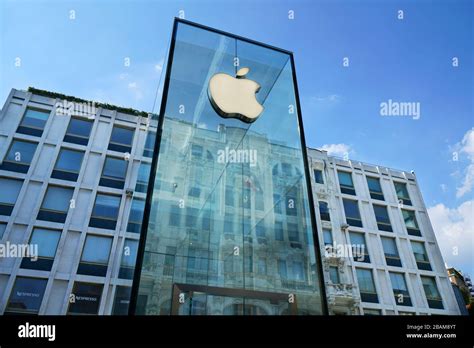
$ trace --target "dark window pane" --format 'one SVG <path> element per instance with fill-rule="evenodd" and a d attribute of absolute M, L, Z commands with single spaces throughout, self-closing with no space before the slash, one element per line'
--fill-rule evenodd
<path fill-rule="evenodd" d="M 102 284 L 93 284 L 75 282 L 72 294 L 75 300 L 74 302 L 70 302 L 68 310 L 68 314 L 88 314 L 93 315 L 97 314 L 100 306 L 100 302 L 103 286 Z"/>
<path fill-rule="evenodd" d="M 39 310 L 47 283 L 47 279 L 41 279 L 21 277 L 17 277 L 9 298 L 5 313 L 16 313 L 37 314 Z"/>
<path fill-rule="evenodd" d="M 314 172 L 315 182 L 320 184 L 324 184 L 323 175 L 321 170 L 316 169 L 312 172 Z"/>

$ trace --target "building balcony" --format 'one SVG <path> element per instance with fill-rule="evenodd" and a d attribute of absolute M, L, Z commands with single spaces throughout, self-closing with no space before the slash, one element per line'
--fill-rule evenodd
<path fill-rule="evenodd" d="M 360 303 L 360 297 L 356 287 L 352 284 L 344 283 L 335 284 L 331 283 L 327 283 L 326 289 L 327 295 L 326 293 L 329 311 L 335 313 L 340 313 L 345 312 L 345 314 L 356 314 L 355 311 L 358 307 Z"/>

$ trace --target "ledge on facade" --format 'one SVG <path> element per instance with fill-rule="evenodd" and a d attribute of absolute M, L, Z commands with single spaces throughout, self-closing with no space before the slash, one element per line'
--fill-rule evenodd
<path fill-rule="evenodd" d="M 27 91 L 35 95 L 43 96 L 45 97 L 54 98 L 80 103 L 87 103 L 92 102 L 98 107 L 109 110 L 116 111 L 122 113 L 139 117 L 147 117 L 151 114 L 153 119 L 157 116 L 150 113 L 144 111 L 140 111 L 132 108 L 127 108 L 114 105 L 106 103 L 102 103 L 84 99 L 59 93 L 43 90 L 32 87 L 28 87 Z"/>

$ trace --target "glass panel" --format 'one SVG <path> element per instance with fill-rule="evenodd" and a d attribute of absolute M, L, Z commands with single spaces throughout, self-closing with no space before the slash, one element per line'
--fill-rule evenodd
<path fill-rule="evenodd" d="M 37 279 L 33 278 L 17 277 L 15 281 L 15 284 L 11 292 L 8 304 L 5 312 L 22 312 L 34 314 L 38 312 L 41 304 L 47 283 L 47 279 Z"/>
<path fill-rule="evenodd" d="M 75 296 L 75 302 L 71 302 L 68 309 L 68 314 L 97 314 L 100 306 L 100 301 L 103 288 L 103 285 L 99 284 L 91 284 L 75 282 L 72 294 L 76 295 Z"/>
<path fill-rule="evenodd" d="M 356 271 L 360 291 L 363 292 L 374 293 L 376 292 L 374 283 L 373 278 L 372 271 L 367 269 L 361 269 L 357 268 Z"/>
<path fill-rule="evenodd" d="M 351 173 L 338 171 L 338 176 L 340 185 L 351 187 L 353 187 L 353 184 L 352 177 Z"/>
<path fill-rule="evenodd" d="M 113 238 L 90 235 L 87 235 L 81 259 L 81 262 L 86 262 L 105 265 L 108 264 L 109 257 Z"/>
<path fill-rule="evenodd" d="M 41 229 L 42 228 L 35 228 L 32 234 L 30 241 L 30 245 L 37 245 L 38 249 L 38 256 L 48 258 L 54 258 L 61 234 L 61 231 Z"/>
<path fill-rule="evenodd" d="M 125 179 L 127 168 L 128 162 L 122 159 L 120 159 L 112 157 L 106 157 L 106 158 L 102 175 L 104 177 L 108 177 L 118 179 Z"/>
<path fill-rule="evenodd" d="M 7 161 L 26 164 L 30 164 L 35 152 L 38 143 L 25 142 L 27 141 L 14 140 L 11 145 L 8 153 L 5 159 Z"/>
<path fill-rule="evenodd" d="M 316 169 L 314 170 L 315 182 L 320 184 L 324 184 L 323 175 L 321 170 L 316 170 Z"/>
<path fill-rule="evenodd" d="M 376 221 L 379 223 L 390 224 L 390 221 L 388 213 L 387 208 L 386 206 L 374 205 L 373 204 L 374 214 L 375 212 Z"/>
<path fill-rule="evenodd" d="M 67 149 L 61 149 L 58 159 L 55 166 L 55 169 L 60 170 L 72 172 L 79 172 L 81 166 L 84 153 L 83 152 L 75 151 Z"/>
<path fill-rule="evenodd" d="M 360 215 L 357 201 L 355 201 L 343 199 L 343 202 L 346 218 L 348 218 L 360 220 Z"/>
<path fill-rule="evenodd" d="M 391 238 L 381 237 L 384 253 L 389 256 L 396 257 L 398 257 L 398 252 L 396 244 L 395 239 Z"/>
<path fill-rule="evenodd" d="M 43 129 L 49 116 L 50 112 L 48 111 L 41 111 L 33 109 L 27 109 L 24 117 L 21 123 L 21 126 L 25 126 L 30 127 Z"/>
<path fill-rule="evenodd" d="M 323 234 L 324 242 L 325 245 L 332 245 L 333 243 L 332 231 L 330 230 L 323 230 Z"/>
<path fill-rule="evenodd" d="M 131 146 L 133 140 L 134 130 L 117 126 L 114 126 L 112 132 L 110 140 L 110 142 Z"/>
<path fill-rule="evenodd" d="M 53 186 L 49 186 L 47 190 L 46 194 L 41 207 L 43 209 L 58 211 L 63 212 L 67 212 L 69 208 L 70 203 L 73 193 L 73 189 Z"/>
<path fill-rule="evenodd" d="M 406 185 L 405 183 L 394 182 L 394 184 L 396 192 L 398 198 L 403 199 L 409 199 L 409 196 Z"/>
<path fill-rule="evenodd" d="M 132 202 L 132 204 L 129 218 L 129 222 L 137 222 L 141 223 L 142 221 L 144 210 L 145 204 L 145 200 L 141 199 L 134 198 Z"/>
<path fill-rule="evenodd" d="M 402 208 L 402 214 L 407 228 L 419 229 L 414 211 L 403 210 Z"/>
<path fill-rule="evenodd" d="M 0 178 L 0 192 L 2 193 L 0 196 L 0 203 L 13 205 L 15 204 L 22 186 L 23 182 L 22 180 L 9 179 L 5 178 Z"/>
<path fill-rule="evenodd" d="M 93 123 L 94 122 L 75 118 L 71 118 L 68 128 L 66 133 L 70 135 L 74 135 L 83 137 L 88 138 L 90 135 Z"/>
<path fill-rule="evenodd" d="M 298 115 L 288 113 L 289 105 L 296 106 L 291 59 L 288 54 L 252 44 L 186 24 L 178 23 L 174 50 L 169 57 L 173 61 L 165 105 L 160 115 L 163 119 L 162 138 L 156 141 L 166 142 L 166 149 L 161 146 L 157 159 L 156 173 L 138 295 L 145 299 L 142 306 L 138 306 L 137 314 L 171 314 L 173 283 L 213 286 L 238 291 L 248 290 L 271 291 L 283 294 L 294 293 L 297 299 L 299 313 L 322 314 L 318 266 L 314 244 L 305 167 L 306 159 L 303 152 Z M 253 80 L 261 87 L 257 93 L 255 89 L 250 93 L 265 109 L 251 124 L 234 117 L 223 117 L 209 98 L 209 82 L 216 73 L 228 74 L 229 84 L 242 82 L 254 87 Z M 174 267 L 165 266 L 168 248 L 175 248 Z M 187 197 L 190 187 L 199 187 L 200 197 L 179 201 Z M 266 274 L 259 273 L 259 258 L 268 260 Z M 244 78 L 234 79 L 238 70 L 244 67 L 250 68 Z M 211 217 L 209 228 L 201 229 L 199 223 L 207 216 Z M 283 226 L 288 228 L 288 239 L 282 238 Z M 287 214 L 279 215 L 278 201 Z M 278 260 L 292 260 L 285 268 Z M 234 66 L 234 57 L 239 57 L 239 67 Z M 208 307 L 202 305 L 200 312 L 208 313 Z M 186 105 L 185 112 L 179 110 L 184 100 Z M 239 104 L 244 108 L 247 103 L 243 100 Z M 239 249 L 238 255 L 234 255 L 234 247 Z M 275 222 L 275 213 L 282 218 Z"/>
<path fill-rule="evenodd" d="M 389 275 L 390 277 L 393 290 L 408 291 L 405 280 L 404 275 L 399 273 L 395 273 L 389 272 Z"/>
<path fill-rule="evenodd" d="M 431 277 L 427 277 L 421 276 L 421 279 L 423 286 L 427 299 L 440 300 L 441 300 L 441 297 L 439 291 L 438 291 L 435 279 Z"/>
<path fill-rule="evenodd" d="M 339 272 L 338 267 L 332 266 L 330 268 L 329 266 L 330 279 L 333 284 L 338 284 L 340 283 Z"/>
<path fill-rule="evenodd" d="M 92 216 L 96 217 L 100 217 L 112 219 L 116 219 L 118 215 L 119 208 L 121 199 L 121 197 L 101 194 L 97 194 L 95 204 L 93 209 Z"/>
<path fill-rule="evenodd" d="M 411 243 L 413 252 L 415 257 L 416 261 L 427 262 L 428 262 L 428 259 L 426 251 L 424 244 L 420 242 L 416 242 L 412 241 Z"/>
<path fill-rule="evenodd" d="M 378 178 L 367 177 L 367 181 L 370 192 L 371 191 L 379 193 L 382 193 L 382 188 L 381 190 L 380 182 Z"/>

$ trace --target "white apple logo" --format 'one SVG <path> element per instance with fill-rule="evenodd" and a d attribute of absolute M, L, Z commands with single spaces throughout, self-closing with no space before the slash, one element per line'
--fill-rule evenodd
<path fill-rule="evenodd" d="M 264 110 L 263 106 L 256 100 L 255 95 L 260 89 L 260 85 L 256 82 L 245 78 L 245 75 L 249 72 L 249 68 L 243 67 L 237 72 L 236 77 L 223 73 L 217 73 L 210 79 L 208 93 L 209 91 L 209 98 L 216 112 L 221 116 L 227 118 L 236 118 L 248 123 L 254 122 Z"/>

